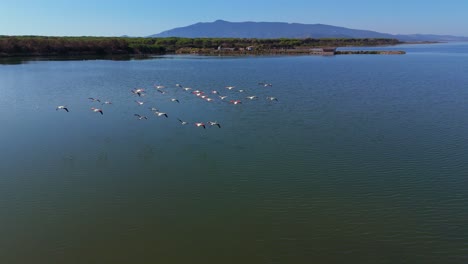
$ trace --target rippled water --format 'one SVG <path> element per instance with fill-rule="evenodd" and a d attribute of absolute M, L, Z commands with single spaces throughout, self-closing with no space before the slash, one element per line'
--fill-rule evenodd
<path fill-rule="evenodd" d="M 468 77 L 467 44 L 396 46 L 409 52 L 401 56 L 365 55 L 231 58 L 168 56 L 147 60 L 25 61 L 21 64 L 0 66 L 0 263 L 372 263 L 468 263 Z M 243 105 L 233 105 L 219 101 L 206 102 L 176 87 L 176 83 L 206 91 L 217 90 L 233 99 L 242 99 Z M 180 125 L 176 117 L 190 122 L 216 120 L 223 126 L 204 129 Z M 112 101 L 113 105 L 103 105 L 104 115 L 93 113 L 88 108 L 101 105 L 88 101 L 88 96 Z M 168 119 L 155 117 L 147 107 L 154 107 L 168 113 Z M 129 91 L 136 87 L 146 88 L 147 96 L 139 98 Z M 159 94 L 152 86 L 157 83 L 167 86 L 167 94 Z M 56 111 L 55 107 L 66 103 L 71 112 Z M 244 99 L 247 94 L 260 96 L 256 102 Z M 134 113 L 147 115 L 149 120 L 136 120 Z M 273 82 L 273 87 L 257 86 L 260 81 Z M 277 96 L 278 102 L 268 102 L 265 96 Z M 235 85 L 236 90 L 228 91 L 224 86 Z M 174 96 L 180 100 L 180 104 L 169 101 Z M 139 106 L 133 101 L 142 99 L 144 106 Z"/>

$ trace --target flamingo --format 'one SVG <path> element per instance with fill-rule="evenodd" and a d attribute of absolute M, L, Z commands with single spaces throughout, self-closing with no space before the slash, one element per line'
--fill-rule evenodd
<path fill-rule="evenodd" d="M 221 125 L 216 121 L 212 122 L 214 121 L 208 121 L 209 125 L 212 126 L 218 126 L 218 128 L 221 128 Z"/>
<path fill-rule="evenodd" d="M 130 91 L 135 94 L 136 94 L 141 97 L 141 96 L 145 96 L 144 95 L 145 90 L 141 88 L 137 88 Z"/>
<path fill-rule="evenodd" d="M 201 123 L 195 123 L 195 126 L 200 127 L 204 127 L 202 128 L 206 129 L 205 124 L 200 122 Z"/>
<path fill-rule="evenodd" d="M 62 105 L 61 106 L 57 106 L 56 111 L 60 109 L 62 109 L 66 111 L 67 112 L 69 112 L 68 108 L 66 106 Z"/>
<path fill-rule="evenodd" d="M 135 116 L 140 120 L 144 119 L 147 120 L 147 117 L 146 116 L 142 116 L 138 114 L 134 114 L 134 116 Z"/>
<path fill-rule="evenodd" d="M 185 125 L 189 123 L 185 121 L 180 120 L 182 119 L 177 118 L 178 121 L 183 125 Z"/>
<path fill-rule="evenodd" d="M 257 84 L 265 87 L 269 87 L 267 86 L 271 87 L 273 85 L 270 83 L 260 82 Z"/>
<path fill-rule="evenodd" d="M 167 114 L 163 112 L 155 111 L 154 114 L 159 117 L 164 116 L 167 118 L 168 118 L 168 115 Z"/>
<path fill-rule="evenodd" d="M 102 116 L 103 114 L 103 113 L 102 109 L 92 107 L 91 110 L 96 113 L 99 112 L 100 112 Z"/>

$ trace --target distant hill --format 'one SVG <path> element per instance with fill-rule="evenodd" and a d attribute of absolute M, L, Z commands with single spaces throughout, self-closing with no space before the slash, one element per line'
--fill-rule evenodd
<path fill-rule="evenodd" d="M 428 35 L 424 34 L 402 35 L 396 35 L 366 30 L 360 30 L 321 24 L 308 24 L 275 22 L 230 22 L 222 20 L 217 20 L 213 22 L 198 23 L 184 27 L 176 28 L 149 36 L 150 37 L 176 37 L 199 38 L 203 37 L 210 38 L 222 37 L 231 38 L 395 38 L 402 41 L 468 41 L 468 37 L 463 37 L 443 35 Z"/>

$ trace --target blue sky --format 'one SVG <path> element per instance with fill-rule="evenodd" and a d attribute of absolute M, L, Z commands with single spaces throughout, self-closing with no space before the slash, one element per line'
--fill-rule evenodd
<path fill-rule="evenodd" d="M 265 21 L 327 24 L 352 28 L 373 30 L 386 33 L 403 34 L 417 33 L 468 36 L 468 0 L 453 0 L 449 1 L 439 0 L 327 0 L 320 1 L 312 0 L 258 0 L 207 1 L 203 0 L 134 0 L 130 1 L 116 0 L 28 0 L 1 0 L 0 5 L 0 35 L 5 35 L 96 36 L 118 36 L 122 35 L 139 36 L 146 36 L 176 27 L 184 26 L 198 22 L 207 22 L 219 19 L 230 21 Z"/>

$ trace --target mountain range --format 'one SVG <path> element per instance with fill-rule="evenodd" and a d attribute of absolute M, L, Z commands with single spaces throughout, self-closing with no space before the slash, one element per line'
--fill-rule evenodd
<path fill-rule="evenodd" d="M 232 22 L 221 20 L 217 20 L 213 22 L 201 22 L 184 27 L 174 28 L 148 37 L 176 37 L 199 38 L 205 37 L 208 38 L 393 38 L 402 41 L 468 41 L 468 37 L 444 35 L 422 34 L 409 34 L 411 35 L 382 33 L 374 31 L 354 29 L 322 24 L 306 24 L 278 22 Z"/>

